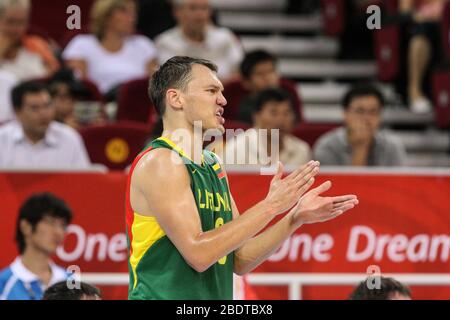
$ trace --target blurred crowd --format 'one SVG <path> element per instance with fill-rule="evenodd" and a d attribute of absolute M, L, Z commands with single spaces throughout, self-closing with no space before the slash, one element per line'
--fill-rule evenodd
<path fill-rule="evenodd" d="M 209 0 L 91 0 L 89 22 L 83 21 L 81 30 L 68 30 L 67 34 L 56 40 L 45 36 L 53 31 L 35 32 L 40 29 L 30 24 L 32 12 L 40 4 L 26 0 L 0 0 L 0 149 L 0 168 L 7 169 L 89 168 L 93 163 L 101 163 L 112 169 L 124 169 L 151 138 L 161 134 L 161 124 L 154 111 L 146 90 L 148 79 L 159 66 L 172 56 L 186 55 L 209 59 L 219 66 L 218 75 L 225 87 L 227 128 L 242 129 L 242 133 L 220 145 L 210 145 L 220 154 L 239 151 L 250 156 L 254 153 L 260 165 L 266 161 L 258 158 L 261 149 L 271 158 L 270 129 L 279 129 L 279 140 L 275 146 L 279 149 L 278 159 L 289 165 L 300 165 L 313 158 L 327 165 L 378 166 L 405 166 L 406 151 L 400 140 L 383 127 L 381 114 L 385 105 L 383 94 L 374 84 L 364 83 L 353 86 L 341 102 L 344 118 L 342 125 L 329 127 L 316 141 L 304 141 L 302 126 L 306 124 L 302 110 L 302 100 L 294 81 L 281 76 L 277 63 L 277 56 L 264 50 L 244 51 L 238 36 L 229 29 L 217 25 L 213 8 Z M 429 93 L 425 87 L 427 71 L 440 55 L 441 49 L 435 32 L 445 6 L 445 0 L 421 1 L 419 6 L 411 0 L 398 1 L 397 15 L 408 22 L 409 38 L 407 60 L 408 78 L 405 91 L 412 111 L 420 113 L 432 110 Z M 349 1 L 353 7 L 362 7 L 378 1 Z M 258 129 L 268 129 L 270 134 L 263 138 L 257 136 Z M 108 136 L 122 136 L 124 138 L 109 144 Z M 132 144 L 124 131 L 134 132 Z"/>

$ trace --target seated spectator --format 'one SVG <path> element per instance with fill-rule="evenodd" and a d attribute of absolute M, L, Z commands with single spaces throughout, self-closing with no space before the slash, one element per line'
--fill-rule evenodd
<path fill-rule="evenodd" d="M 12 92 L 12 98 L 17 120 L 8 123 L 0 127 L 0 167 L 5 168 L 25 168 L 29 169 L 44 168 L 88 168 L 90 164 L 84 144 L 79 134 L 68 126 L 55 121 L 55 110 L 51 102 L 47 88 L 43 84 L 36 82 L 26 82 L 15 87 Z"/>
<path fill-rule="evenodd" d="M 101 294 L 99 289 L 93 286 L 83 282 L 78 283 L 79 287 L 69 287 L 67 281 L 61 281 L 47 288 L 47 289 L 44 293 L 42 300 L 101 300 Z"/>
<path fill-rule="evenodd" d="M 373 166 L 401 166 L 405 164 L 406 158 L 405 150 L 400 140 L 385 130 L 380 130 L 381 116 L 384 104 L 384 99 L 380 91 L 376 88 L 370 85 L 360 85 L 352 88 L 345 96 L 343 100 L 344 112 L 344 120 L 345 126 L 333 130 L 320 137 L 314 147 L 314 158 L 319 161 L 324 165 Z"/>
<path fill-rule="evenodd" d="M 425 92 L 431 90 L 423 90 L 430 87 L 426 83 L 427 76 L 435 63 L 440 62 L 442 49 L 440 25 L 446 0 L 429 0 L 421 1 L 421 6 L 415 6 L 414 0 L 400 0 L 399 5 L 400 13 L 412 17 L 412 23 L 410 33 L 411 37 L 409 41 L 407 62 L 408 86 L 407 90 L 411 111 L 418 113 L 424 113 L 432 111 L 432 105 Z"/>
<path fill-rule="evenodd" d="M 81 34 L 72 39 L 63 52 L 63 57 L 67 64 L 80 75 L 89 79 L 97 85 L 100 91 L 110 97 L 114 97 L 116 89 L 119 85 L 132 79 L 144 77 L 153 73 L 156 67 L 156 50 L 151 40 L 141 35 L 134 35 L 136 20 L 136 4 L 134 0 L 96 0 L 91 9 L 91 26 L 92 34 Z"/>
<path fill-rule="evenodd" d="M 62 200 L 49 193 L 34 194 L 23 203 L 19 211 L 16 227 L 16 239 L 19 255 L 10 266 L 0 272 L 0 300 L 40 300 L 46 287 L 58 282 L 66 280 L 68 275 L 64 269 L 54 264 L 50 257 L 55 253 L 58 246 L 62 244 L 65 234 L 66 228 L 72 219 L 72 212 Z"/>
<path fill-rule="evenodd" d="M 0 70 L 0 125 L 10 120 L 14 119 L 14 113 L 13 108 L 11 104 L 11 92 L 12 88 L 16 85 L 18 81 L 16 77 L 8 71 Z"/>
<path fill-rule="evenodd" d="M 301 117 L 301 102 L 297 92 L 296 84 L 288 79 L 281 78 L 276 66 L 276 58 L 271 54 L 263 50 L 256 50 L 247 53 L 240 65 L 240 72 L 242 80 L 238 80 L 225 84 L 225 88 L 224 95 L 226 96 L 228 103 L 224 114 L 226 118 L 251 123 L 251 112 L 255 97 L 257 93 L 265 89 L 272 88 L 281 88 L 288 92 L 292 97 L 297 123 Z"/>
<path fill-rule="evenodd" d="M 237 74 L 239 64 L 243 56 L 243 50 L 237 38 L 229 29 L 220 27 L 214 26 L 211 20 L 212 11 L 209 0 L 173 0 L 174 8 L 174 14 L 177 21 L 177 26 L 164 32 L 155 38 L 155 42 L 158 52 L 160 65 L 173 56 L 188 56 L 199 58 L 207 59 L 215 63 L 218 67 L 218 75 L 221 80 L 226 80 L 231 78 Z"/>
<path fill-rule="evenodd" d="M 21 81 L 28 80 L 33 78 L 44 77 L 54 72 L 59 68 L 59 64 L 52 52 L 48 43 L 44 40 L 37 36 L 26 35 L 28 27 L 31 7 L 30 0 L 2 0 L 0 3 L 0 59 L 1 63 L 0 70 L 8 71 Z"/>
<path fill-rule="evenodd" d="M 253 126 L 252 128 L 226 141 L 224 149 L 221 142 L 213 143 L 209 148 L 214 150 L 222 159 L 226 165 L 245 164 L 263 166 L 269 165 L 280 161 L 285 165 L 289 165 L 298 166 L 307 163 L 311 158 L 311 151 L 308 144 L 291 134 L 295 121 L 295 114 L 292 101 L 288 93 L 280 89 L 268 89 L 261 92 L 257 95 L 255 104 L 252 112 Z M 272 145 L 272 129 L 279 129 L 279 139 Z"/>
<path fill-rule="evenodd" d="M 380 288 L 371 288 L 372 286 L 368 286 L 369 281 L 371 285 L 375 285 L 376 280 L 369 277 L 367 280 L 361 282 L 353 291 L 350 296 L 350 300 L 411 300 L 411 292 L 409 288 L 398 281 L 392 278 L 380 277 Z"/>
<path fill-rule="evenodd" d="M 85 100 L 89 98 L 90 94 L 89 90 L 83 85 L 83 83 L 76 79 L 72 71 L 68 69 L 60 69 L 49 81 L 49 89 L 51 96 L 51 102 L 55 111 L 55 120 L 58 122 L 63 123 L 75 129 L 81 128 L 84 124 L 76 113 L 76 105 L 82 103 L 81 100 Z M 105 121 L 102 113 L 99 109 L 94 119 L 88 124 L 101 124 Z M 89 110 L 92 106 L 88 106 Z"/>

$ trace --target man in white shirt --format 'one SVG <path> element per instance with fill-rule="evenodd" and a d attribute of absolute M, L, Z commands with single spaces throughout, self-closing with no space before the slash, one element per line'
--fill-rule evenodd
<path fill-rule="evenodd" d="M 8 123 L 0 127 L 0 168 L 45 169 L 63 168 L 78 169 L 89 168 L 90 162 L 82 138 L 75 130 L 66 125 L 55 122 L 55 110 L 51 103 L 47 88 L 43 84 L 36 82 L 27 82 L 18 85 L 12 91 L 12 101 L 17 120 Z"/>
<path fill-rule="evenodd" d="M 238 74 L 239 64 L 243 57 L 243 50 L 236 36 L 228 29 L 215 26 L 211 22 L 212 10 L 208 0 L 174 0 L 174 14 L 178 24 L 177 26 L 162 33 L 155 40 L 155 44 L 158 52 L 160 65 L 174 56 L 188 56 L 210 60 L 218 66 L 218 75 L 221 80 L 226 80 Z"/>
<path fill-rule="evenodd" d="M 295 121 L 295 114 L 291 97 L 285 90 L 272 88 L 261 91 L 256 97 L 252 109 L 253 127 L 244 132 L 233 137 L 225 142 L 225 148 L 220 140 L 211 145 L 208 149 L 213 149 L 222 159 L 226 165 L 250 166 L 253 165 L 257 167 L 274 165 L 279 161 L 286 165 L 298 166 L 307 163 L 311 158 L 311 149 L 307 143 L 291 134 Z M 275 135 L 278 131 L 278 137 Z"/>

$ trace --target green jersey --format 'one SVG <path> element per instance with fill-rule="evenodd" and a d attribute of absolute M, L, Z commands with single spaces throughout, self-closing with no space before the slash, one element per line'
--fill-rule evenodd
<path fill-rule="evenodd" d="M 162 137 L 151 142 L 147 147 L 135 160 L 129 173 L 127 186 L 126 209 L 127 237 L 129 252 L 129 273 L 130 277 L 129 292 L 129 299 L 233 299 L 233 252 L 220 259 L 206 271 L 200 273 L 190 267 L 173 243 L 169 239 L 155 217 L 144 216 L 132 210 L 130 202 L 130 180 L 135 166 L 141 157 L 155 148 L 167 148 L 177 152 L 184 162 L 190 177 L 192 192 L 194 196 L 203 232 L 215 229 L 232 220 L 231 199 L 227 182 L 225 175 L 214 153 L 203 149 L 202 165 L 196 164 L 186 156 L 184 152 L 169 139 Z M 177 195 L 173 194 L 173 201 L 177 201 Z"/>

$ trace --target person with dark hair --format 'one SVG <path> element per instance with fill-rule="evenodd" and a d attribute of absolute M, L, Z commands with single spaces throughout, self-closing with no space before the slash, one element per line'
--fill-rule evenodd
<path fill-rule="evenodd" d="M 384 277 L 379 277 L 380 284 L 379 288 L 373 287 L 368 285 L 369 282 L 375 286 L 376 279 L 371 279 L 370 277 L 364 281 L 360 282 L 358 286 L 354 289 L 349 298 L 351 300 L 411 300 L 411 292 L 409 288 L 400 282 L 392 278 Z"/>
<path fill-rule="evenodd" d="M 344 115 L 344 126 L 333 130 L 323 135 L 316 143 L 314 147 L 314 156 L 324 165 L 370 166 L 403 166 L 406 162 L 406 152 L 404 146 L 398 138 L 386 130 L 380 130 L 384 100 L 382 93 L 374 86 L 367 84 L 363 84 L 355 86 L 348 91 L 344 97 L 343 101 Z"/>
<path fill-rule="evenodd" d="M 172 0 L 174 16 L 178 25 L 162 33 L 155 38 L 155 43 L 158 53 L 159 61 L 160 65 L 173 56 L 181 56 L 188 55 L 193 57 L 207 59 L 219 66 L 218 75 L 221 80 L 228 80 L 238 75 L 238 66 L 244 55 L 242 47 L 237 37 L 230 29 L 214 25 L 212 19 L 213 11 L 209 0 Z"/>
<path fill-rule="evenodd" d="M 291 134 L 295 123 L 295 113 L 291 97 L 287 92 L 281 89 L 275 89 L 271 88 L 262 91 L 256 95 L 253 109 L 251 114 L 253 127 L 227 141 L 224 148 L 221 140 L 217 143 L 212 144 L 210 148 L 214 150 L 229 165 L 233 164 L 240 165 L 251 165 L 262 166 L 279 161 L 286 165 L 299 166 L 308 162 L 311 158 L 311 150 L 308 144 L 300 139 Z M 280 136 L 276 141 L 275 145 L 271 145 L 272 135 L 277 132 Z M 244 161 L 239 162 L 239 154 Z M 276 150 L 271 150 L 274 146 Z"/>
<path fill-rule="evenodd" d="M 0 127 L 0 147 L 3 151 L 0 155 L 0 168 L 86 168 L 91 165 L 81 136 L 73 129 L 66 125 L 55 121 L 55 109 L 51 102 L 51 98 L 47 88 L 43 83 L 32 81 L 18 84 L 12 91 L 12 101 L 17 121 L 12 121 Z"/>
<path fill-rule="evenodd" d="M 301 108 L 301 101 L 297 91 L 297 85 L 292 81 L 282 77 L 277 69 L 277 58 L 270 53 L 264 50 L 259 49 L 246 53 L 240 65 L 240 71 L 241 79 L 229 83 L 225 85 L 225 94 L 229 102 L 227 109 L 225 114 L 233 119 L 242 121 L 247 123 L 251 123 L 252 119 L 251 115 L 255 96 L 260 92 L 266 89 L 273 88 L 279 88 L 284 90 L 291 95 L 297 123 L 302 119 Z"/>
<path fill-rule="evenodd" d="M 60 123 L 66 124 L 76 130 L 80 129 L 83 125 L 98 124 L 104 124 L 104 116 L 100 106 L 88 105 L 87 106 L 91 111 L 86 115 L 77 115 L 76 106 L 83 102 L 95 100 L 91 93 L 81 81 L 76 78 L 72 70 L 64 68 L 53 75 L 48 81 L 49 89 L 51 96 L 51 103 L 55 110 L 55 120 Z"/>
<path fill-rule="evenodd" d="M 23 203 L 19 211 L 16 226 L 16 239 L 19 255 L 10 266 L 0 272 L 0 300 L 40 300 L 46 287 L 55 283 L 66 279 L 68 275 L 64 269 L 54 264 L 51 260 L 51 256 L 55 253 L 58 246 L 62 244 L 67 226 L 72 221 L 72 214 L 71 210 L 64 201 L 50 193 L 40 193 L 32 196 Z"/>
<path fill-rule="evenodd" d="M 60 282 L 56 283 L 49 287 L 47 289 L 44 293 L 42 300 L 101 300 L 101 294 L 99 289 L 91 285 L 84 282 L 73 283 L 65 281 Z"/>
<path fill-rule="evenodd" d="M 128 176 L 126 200 L 126 223 L 129 248 L 129 270 L 130 276 L 129 299 L 233 299 L 233 272 L 239 275 L 246 274 L 263 262 L 275 250 L 302 224 L 329 220 L 354 207 L 358 202 L 355 195 L 335 197 L 321 197 L 320 194 L 332 187 L 329 181 L 306 193 L 311 186 L 318 171 L 318 163 L 313 161 L 295 170 L 284 179 L 281 161 L 273 179 L 267 197 L 240 216 L 230 192 L 226 172 L 217 156 L 212 152 L 203 149 L 203 134 L 210 130 L 225 132 L 223 111 L 227 102 L 222 93 L 224 87 L 216 75 L 217 68 L 211 61 L 186 57 L 172 57 L 150 79 L 149 94 L 163 121 L 163 132 L 161 137 L 154 140 L 133 162 Z M 259 233 L 277 215 L 288 211 L 287 215 L 271 228 Z"/>

